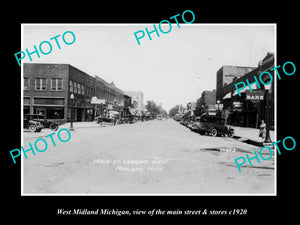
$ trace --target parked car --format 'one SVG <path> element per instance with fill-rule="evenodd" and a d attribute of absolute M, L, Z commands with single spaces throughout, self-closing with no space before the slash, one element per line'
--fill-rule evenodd
<path fill-rule="evenodd" d="M 177 114 L 172 118 L 176 121 L 180 121 L 182 119 L 183 115 L 184 114 Z"/>
<path fill-rule="evenodd" d="M 188 122 L 188 118 L 186 117 L 182 117 L 181 121 L 180 119 L 180 124 L 186 126 Z"/>
<path fill-rule="evenodd" d="M 35 121 L 28 118 L 30 117 L 24 116 L 23 121 L 23 127 L 24 129 L 28 129 L 31 132 L 40 132 L 42 128 L 42 126 L 40 122 L 39 121 Z"/>
<path fill-rule="evenodd" d="M 189 117 L 188 117 L 187 121 L 187 125 L 186 125 L 189 129 L 193 130 L 193 128 L 195 120 L 199 117 L 191 116 Z"/>
<path fill-rule="evenodd" d="M 222 135 L 226 135 L 229 137 L 233 137 L 234 135 L 234 129 L 227 125 L 225 125 L 225 119 L 213 116 L 205 115 L 203 116 L 202 116 L 196 121 L 195 121 L 192 129 L 197 132 L 203 135 L 206 133 L 208 133 L 213 136 Z"/>
<path fill-rule="evenodd" d="M 52 121 L 47 120 L 44 115 L 38 114 L 26 114 L 28 115 L 24 115 L 29 119 L 27 120 L 31 120 L 36 121 L 41 123 L 43 129 L 44 128 L 50 128 L 52 130 L 56 131 L 58 128 L 58 124 Z"/>
<path fill-rule="evenodd" d="M 190 128 L 192 131 L 196 131 L 197 129 L 198 124 L 200 121 L 200 117 L 196 116 L 198 117 L 195 117 L 191 123 Z"/>

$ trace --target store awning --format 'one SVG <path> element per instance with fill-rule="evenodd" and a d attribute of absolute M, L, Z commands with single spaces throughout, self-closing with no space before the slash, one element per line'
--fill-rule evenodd
<path fill-rule="evenodd" d="M 224 99 L 228 99 L 232 97 L 232 93 L 230 92 L 226 94 L 223 98 Z"/>
<path fill-rule="evenodd" d="M 119 113 L 119 112 L 111 110 L 110 112 L 109 110 L 109 114 L 112 115 L 118 115 Z"/>
<path fill-rule="evenodd" d="M 244 93 L 245 91 L 250 90 L 249 86 L 248 84 L 245 88 L 239 91 L 240 93 Z M 251 85 L 251 89 L 253 90 L 257 90 L 258 88 L 257 89 L 257 84 L 256 83 L 253 85 Z M 238 91 L 235 89 L 234 93 L 231 95 L 234 96 L 238 95 Z"/>

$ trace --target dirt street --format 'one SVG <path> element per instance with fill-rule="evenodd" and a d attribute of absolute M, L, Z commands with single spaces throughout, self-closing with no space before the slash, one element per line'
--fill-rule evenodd
<path fill-rule="evenodd" d="M 256 160 L 251 161 L 255 167 L 243 166 L 240 173 L 237 168 L 234 159 L 247 154 L 254 156 L 253 151 L 258 151 L 259 147 L 240 142 L 234 139 L 225 137 L 212 137 L 195 133 L 171 119 L 162 121 L 158 120 L 105 127 L 89 127 L 75 129 L 69 142 L 63 143 L 55 139 L 57 146 L 53 147 L 49 138 L 45 139 L 50 143 L 46 152 L 37 152 L 34 157 L 29 151 L 27 160 L 23 156 L 23 194 L 30 194 L 159 194 L 239 194 L 274 194 L 274 157 L 267 161 L 262 161 L 259 165 Z M 32 143 L 37 139 L 24 134 L 24 147 L 28 146 L 28 142 Z M 38 135 L 46 135 L 46 131 Z"/>

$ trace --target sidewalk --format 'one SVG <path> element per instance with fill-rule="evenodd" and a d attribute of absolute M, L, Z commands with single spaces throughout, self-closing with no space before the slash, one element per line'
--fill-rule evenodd
<path fill-rule="evenodd" d="M 235 133 L 234 138 L 240 141 L 245 142 L 259 146 L 262 146 L 262 139 L 258 136 L 259 132 L 259 129 L 246 127 L 230 126 L 234 129 Z M 275 140 L 275 132 L 271 130 L 270 131 L 270 137 L 273 143 Z"/>
<path fill-rule="evenodd" d="M 59 126 L 57 131 L 53 131 L 48 128 L 45 128 L 40 131 L 41 132 L 36 132 L 32 133 L 26 130 L 23 133 L 23 138 L 24 140 L 28 139 L 32 139 L 41 138 L 51 133 L 56 132 L 57 134 L 58 130 L 59 130 L 63 128 L 69 129 L 70 127 L 70 122 L 67 122 L 67 123 L 59 125 Z M 79 128 L 100 128 L 102 127 L 115 126 L 111 124 L 103 122 L 103 125 L 97 123 L 93 121 L 89 121 L 91 122 L 73 122 L 73 126 L 74 130 L 78 129 Z"/>
<path fill-rule="evenodd" d="M 102 126 L 100 122 L 98 125 L 95 121 L 85 121 L 83 122 L 73 122 L 73 127 L 74 129 L 79 128 L 95 128 L 105 126 L 114 126 L 109 123 L 105 123 L 104 121 Z M 59 126 L 59 130 L 61 128 L 70 128 L 70 122 L 68 122 Z"/>

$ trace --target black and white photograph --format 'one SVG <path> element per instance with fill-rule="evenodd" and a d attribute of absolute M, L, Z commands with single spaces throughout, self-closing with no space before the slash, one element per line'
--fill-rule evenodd
<path fill-rule="evenodd" d="M 21 65 L 23 77 L 22 86 L 23 116 L 23 147 L 26 153 L 22 157 L 22 195 L 219 195 L 276 195 L 276 151 L 266 149 L 258 154 L 260 149 L 276 141 L 276 105 L 274 99 L 276 76 L 270 69 L 275 68 L 276 50 L 276 24 L 170 24 L 166 23 L 159 26 L 149 24 L 22 24 L 22 49 L 26 49 Z M 263 75 L 261 81 L 255 82 L 254 77 L 265 71 L 270 71 L 273 77 Z M 239 89 L 234 86 L 240 82 L 248 86 Z M 168 34 L 162 33 L 169 30 Z"/>
<path fill-rule="evenodd" d="M 51 2 L 7 4 L 1 17 L 3 24 L 2 41 L 3 70 L 1 117 L 4 144 L 2 148 L 4 199 L 4 220 L 14 223 L 87 224 L 127 224 L 160 223 L 207 224 L 272 224 L 280 220 L 297 221 L 297 207 L 291 204 L 297 195 L 298 152 L 297 148 L 298 118 L 297 68 L 298 64 L 297 5 L 288 1 L 279 3 L 266 1 L 254 2 L 199 2 L 193 5 L 162 2 L 116 3 L 87 2 Z"/>

